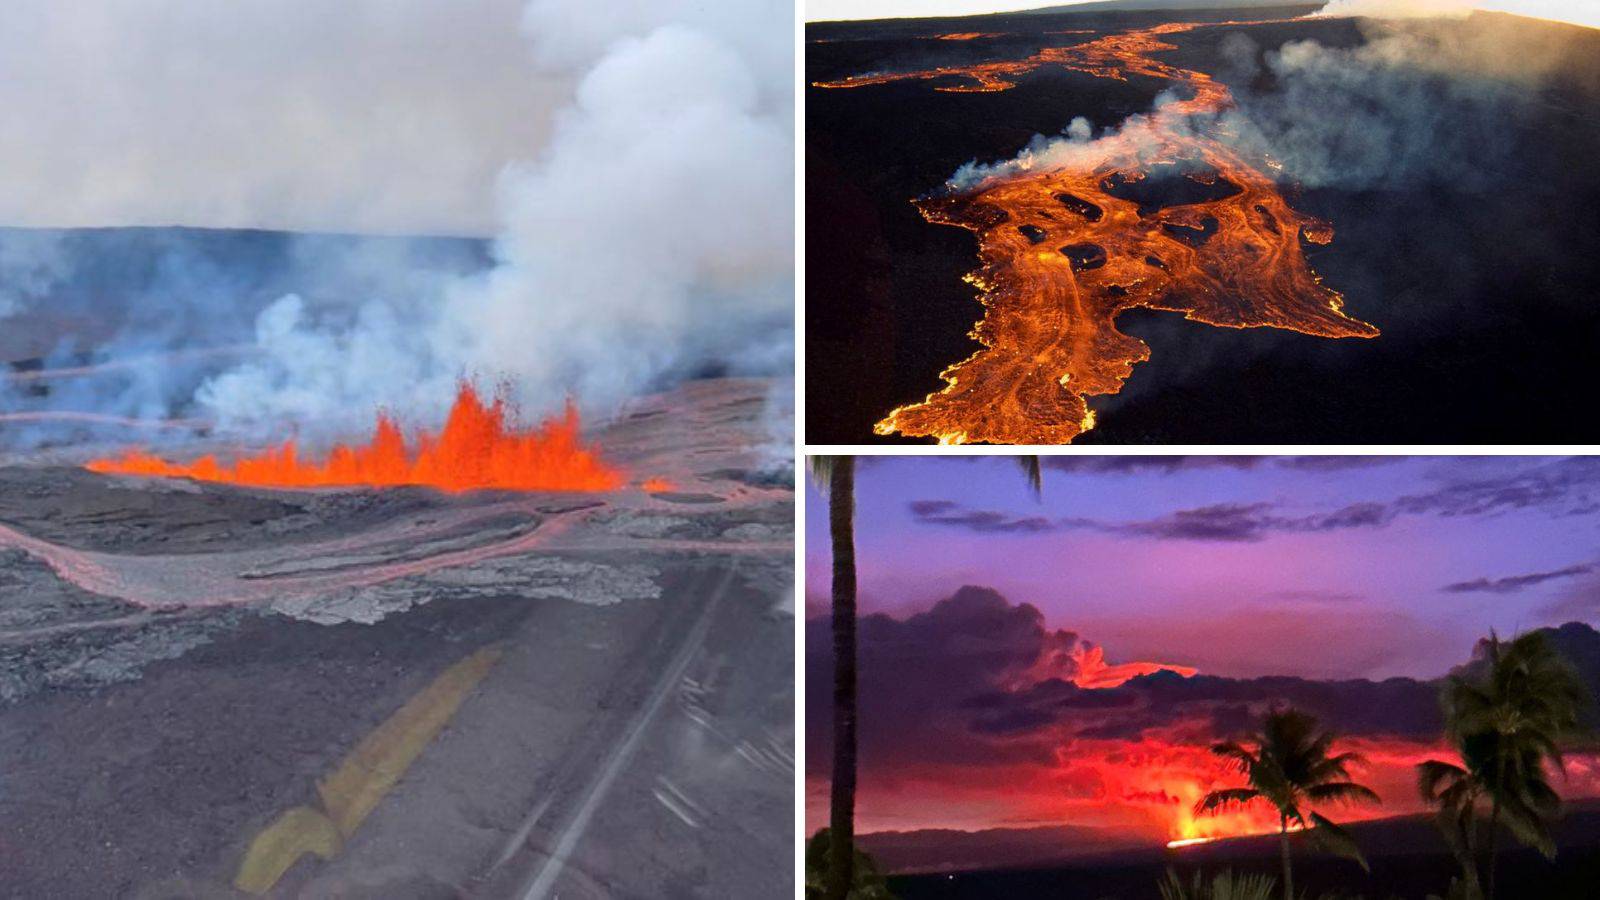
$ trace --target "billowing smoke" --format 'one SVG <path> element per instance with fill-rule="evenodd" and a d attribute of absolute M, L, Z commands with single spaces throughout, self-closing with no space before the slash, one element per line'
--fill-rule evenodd
<path fill-rule="evenodd" d="M 69 263 L 53 234 L 35 232 L 19 232 L 0 238 L 0 322 L 23 311 L 28 305 L 49 291 L 50 287 L 61 280 Z"/>
<path fill-rule="evenodd" d="M 1455 189 L 1484 187 L 1514 150 L 1516 136 L 1509 126 L 1525 106 L 1523 86 L 1511 81 L 1463 77 L 1438 56 L 1447 49 L 1423 34 L 1403 32 L 1381 37 L 1353 48 L 1330 48 L 1314 41 L 1294 41 L 1264 55 L 1264 67 L 1276 89 L 1270 91 L 1238 93 L 1238 108 L 1224 115 L 1223 125 L 1257 153 L 1280 161 L 1290 178 L 1308 187 L 1336 187 L 1360 190 L 1446 181 Z"/>
<path fill-rule="evenodd" d="M 0 293 L 12 315 L 0 320 L 0 359 L 23 365 L 14 372 L 0 367 L 0 443 L 14 448 L 72 439 L 83 420 L 56 414 L 81 413 L 149 421 L 205 416 L 194 395 L 216 373 L 261 358 L 262 350 L 257 317 L 287 294 L 305 311 L 331 322 L 353 323 L 382 309 L 422 310 L 453 283 L 490 265 L 487 242 L 476 239 L 361 237 L 271 232 L 125 228 L 65 230 L 0 230 Z M 192 430 L 155 431 L 117 426 L 99 432 L 110 441 L 192 435 Z"/>
<path fill-rule="evenodd" d="M 1227 71 L 1218 73 L 1231 89 L 1234 105 L 1214 115 L 1175 114 L 1170 110 L 1178 97 L 1169 90 L 1158 95 L 1150 112 L 1133 116 L 1097 135 L 1088 119 L 1074 118 L 1060 136 L 1038 136 L 1013 159 L 987 163 L 974 161 L 960 168 L 949 182 L 953 189 L 970 189 L 987 179 L 1032 170 L 1091 168 L 1113 158 L 1156 160 L 1170 153 L 1172 136 L 1207 136 L 1279 164 L 1286 180 L 1305 186 L 1363 190 L 1446 181 L 1452 189 L 1477 189 L 1499 177 L 1518 151 L 1518 125 L 1540 104 L 1530 103 L 1536 92 L 1560 78 L 1583 79 L 1592 68 L 1573 64 L 1593 42 L 1553 38 L 1549 30 L 1525 31 L 1506 20 L 1447 21 L 1362 24 L 1365 40 L 1353 47 L 1329 46 L 1315 40 L 1292 41 L 1264 52 L 1246 32 L 1232 33 L 1220 45 Z"/>
<path fill-rule="evenodd" d="M 1363 16 L 1381 18 L 1401 18 L 1435 16 L 1447 16 L 1462 17 L 1470 13 L 1472 5 L 1464 0 L 1330 0 L 1315 16 Z"/>
<path fill-rule="evenodd" d="M 136 410 L 105 396 L 72 399 L 124 415 L 198 415 L 239 433 L 292 423 L 309 434 L 359 426 L 380 406 L 423 417 L 442 409 L 463 375 L 508 383 L 528 414 L 550 410 L 569 397 L 602 416 L 641 391 L 704 372 L 783 373 L 792 363 L 793 173 L 791 11 L 778 2 L 588 4 L 561 0 L 429 4 L 402 12 L 388 4 L 244 4 L 246 11 L 181 3 L 154 22 L 137 6 L 108 0 L 83 13 L 30 8 L 31 22 L 72 52 L 27 51 L 2 66 L 66 88 L 41 91 L 55 103 L 82 101 L 73 121 L 119 102 L 110 85 L 125 84 L 135 110 L 111 118 L 99 133 L 60 126 L 32 143 L 10 132 L 0 160 L 41 176 L 30 189 L 0 188 L 0 215 L 22 224 L 123 224 L 147 222 L 417 233 L 494 232 L 486 257 L 471 265 L 454 249 L 440 261 L 426 243 L 308 239 L 271 278 L 273 296 L 223 271 L 188 304 L 155 297 L 149 322 L 135 315 L 94 347 L 100 357 L 137 343 L 172 350 L 154 331 L 174 330 L 178 342 L 244 344 L 237 360 L 147 398 Z M 6 239 L 0 265 L 8 276 L 0 311 L 18 321 L 73 260 Z M 81 157 L 92 177 L 74 183 L 47 158 L 54 143 Z M 172 45 L 127 49 L 113 35 L 160 35 L 164 24 Z M 98 34 L 113 45 L 103 60 L 91 51 Z"/>
<path fill-rule="evenodd" d="M 414 234 L 489 234 L 495 226 L 490 191 L 501 167 L 541 146 L 549 136 L 552 114 L 571 92 L 571 74 L 539 67 L 517 25 L 523 0 L 396 3 L 385 0 L 243 0 L 222 4 L 191 0 L 153 4 L 136 0 L 17 0 L 6 4 L 6 27 L 0 30 L 0 104 L 12 124 L 0 137 L 0 222 L 17 226 L 185 225 Z"/>
<path fill-rule="evenodd" d="M 1586 0 L 1331 0 L 1315 15 L 1324 16 L 1364 16 L 1377 18 L 1464 17 L 1474 10 L 1493 11 L 1595 27 L 1600 27 L 1600 9 Z"/>

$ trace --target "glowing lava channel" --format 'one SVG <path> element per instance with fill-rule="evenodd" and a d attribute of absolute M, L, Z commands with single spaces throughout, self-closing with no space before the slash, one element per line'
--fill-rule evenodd
<path fill-rule="evenodd" d="M 597 448 L 582 443 L 578 414 L 570 402 L 562 416 L 550 418 L 535 428 L 519 429 L 512 424 L 503 397 L 486 405 L 472 385 L 463 383 L 442 432 L 422 431 L 410 445 L 395 420 L 380 412 L 371 441 L 361 446 L 336 445 L 322 461 L 305 460 L 294 439 L 272 449 L 225 463 L 212 454 L 187 463 L 175 463 L 135 448 L 118 457 L 97 459 L 87 464 L 89 470 L 107 474 L 185 478 L 266 487 L 392 486 L 423 485 L 450 492 L 490 489 L 529 491 L 608 491 L 621 487 L 626 477 L 603 461 Z"/>
<path fill-rule="evenodd" d="M 1168 65 L 1152 54 L 1177 48 L 1161 36 L 1202 26 L 1177 23 L 1105 36 L 1076 46 L 1047 48 L 1025 59 L 848 78 L 816 87 L 853 88 L 902 80 L 939 80 L 937 91 L 1008 91 L 1020 75 L 1049 64 L 1121 81 L 1134 74 L 1183 84 L 1190 99 L 1171 101 L 1093 141 L 1061 141 L 1044 151 L 995 167 L 975 185 L 950 185 L 939 195 L 914 201 L 926 220 L 973 230 L 978 236 L 981 267 L 968 276 L 986 312 L 970 334 L 983 348 L 940 373 L 946 385 L 920 402 L 895 408 L 874 426 L 877 434 L 934 437 L 942 443 L 1056 444 L 1069 442 L 1096 423 L 1085 397 L 1117 393 L 1135 364 L 1150 358 L 1148 345 L 1115 329 L 1116 316 L 1136 307 L 1182 312 L 1186 318 L 1220 327 L 1276 327 L 1329 338 L 1378 336 L 1376 327 L 1344 315 L 1342 295 L 1322 284 L 1303 254 L 1301 240 L 1324 245 L 1332 239 L 1331 225 L 1293 210 L 1272 177 L 1225 141 L 1215 117 L 1233 105 L 1229 89 L 1204 73 Z M 1201 198 L 1152 207 L 1132 198 L 1158 166 L 1174 169 Z"/>

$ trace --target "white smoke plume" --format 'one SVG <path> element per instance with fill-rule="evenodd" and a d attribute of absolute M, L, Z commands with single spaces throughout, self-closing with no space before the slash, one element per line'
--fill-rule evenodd
<path fill-rule="evenodd" d="M 309 242 L 324 258 L 295 258 L 323 294 L 344 285 L 337 303 L 291 288 L 264 308 L 237 303 L 222 280 L 209 302 L 236 331 L 242 309 L 252 353 L 167 399 L 236 432 L 266 432 L 289 423 L 309 434 L 361 427 L 379 406 L 422 419 L 437 414 L 463 375 L 510 385 L 526 413 L 544 413 L 572 396 L 590 413 L 607 414 L 638 392 L 702 371 L 782 373 L 792 365 L 793 205 L 792 9 L 777 0 L 593 4 L 563 0 L 321 4 L 177 2 L 158 12 L 127 0 L 80 4 L 23 3 L 25 17 L 57 52 L 27 47 L 11 27 L 0 55 L 0 103 L 20 80 L 40 85 L 21 100 L 49 126 L 32 140 L 11 129 L 0 141 L 0 160 L 16 176 L 0 187 L 0 223 L 101 225 L 149 222 L 402 233 L 493 233 L 490 266 L 411 269 L 378 244 Z M 49 155 L 57 146 L 89 175 L 73 181 Z M 26 298 L 0 294 L 0 314 L 25 315 Z M 57 121 L 95 119 L 84 108 L 111 114 L 99 127 Z M 207 319 L 207 304 L 195 303 L 179 319 Z M 45 106 L 76 104 L 75 116 L 47 115 Z"/>
<path fill-rule="evenodd" d="M 19 232 L 7 235 L 0 242 L 0 322 L 13 315 L 20 313 L 62 279 L 70 263 L 54 235 L 42 232 Z"/>
<path fill-rule="evenodd" d="M 1076 117 L 1060 136 L 1037 136 L 1011 160 L 966 163 L 950 178 L 949 188 L 966 191 L 989 179 L 1031 170 L 1090 168 L 1113 156 L 1152 159 L 1168 152 L 1167 136 L 1207 134 L 1279 165 L 1286 180 L 1308 187 L 1334 187 L 1359 190 L 1437 182 L 1455 189 L 1477 189 L 1501 176 L 1517 151 L 1517 127 L 1530 111 L 1544 108 L 1536 93 L 1557 83 L 1595 92 L 1594 67 L 1583 62 L 1597 44 L 1592 33 L 1501 17 L 1442 18 L 1360 23 L 1366 40 L 1351 47 L 1327 46 L 1315 40 L 1297 40 L 1263 51 L 1245 30 L 1231 34 L 1220 45 L 1227 71 L 1218 73 L 1231 86 L 1234 105 L 1214 115 L 1173 114 L 1171 91 L 1158 94 L 1151 109 L 1097 133 L 1087 120 Z"/>
<path fill-rule="evenodd" d="M 490 191 L 501 168 L 547 140 L 552 114 L 570 93 L 571 75 L 540 67 L 518 27 L 521 0 L 339 0 L 260 0 L 148 2 L 144 0 L 10 0 L 0 32 L 0 104 L 12 125 L 0 132 L 0 222 L 15 226 L 185 225 L 390 233 L 489 234 L 495 226 Z"/>
<path fill-rule="evenodd" d="M 1600 7 L 1590 0 L 1331 0 L 1315 15 L 1322 16 L 1360 16 L 1376 18 L 1464 17 L 1474 10 L 1509 13 L 1515 15 L 1559 21 L 1591 27 L 1600 27 Z"/>
<path fill-rule="evenodd" d="M 779 49 L 769 34 L 783 18 L 778 3 L 739 5 L 728 26 L 689 3 L 677 17 L 671 4 L 642 4 L 634 22 L 608 18 L 609 31 L 596 31 L 592 5 L 536 1 L 523 19 L 538 49 L 555 47 L 563 34 L 577 38 L 544 56 L 546 64 L 581 69 L 574 102 L 558 116 L 551 140 L 533 160 L 512 166 L 501 179 L 498 202 L 503 223 L 492 271 L 454 284 L 423 320 L 376 305 L 367 307 L 353 327 L 330 330 L 305 319 L 303 307 L 291 296 L 262 315 L 257 334 L 267 358 L 222 375 L 202 388 L 198 398 L 225 426 L 282 418 L 313 422 L 399 400 L 390 387 L 437 406 L 463 374 L 506 378 L 522 388 L 523 404 L 553 406 L 569 395 L 604 414 L 660 378 L 708 361 L 759 371 L 784 362 L 791 343 L 793 122 Z"/>
<path fill-rule="evenodd" d="M 1314 15 L 1330 17 L 1347 16 L 1358 16 L 1378 18 L 1404 18 L 1436 16 L 1465 17 L 1473 8 L 1471 4 L 1462 0 L 1331 0 Z"/>

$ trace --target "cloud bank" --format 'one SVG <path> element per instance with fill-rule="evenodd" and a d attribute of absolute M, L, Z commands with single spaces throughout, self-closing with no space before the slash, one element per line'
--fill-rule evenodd
<path fill-rule="evenodd" d="M 1382 528 L 1408 515 L 1445 518 L 1490 516 L 1525 510 L 1540 510 L 1551 516 L 1585 516 L 1600 510 L 1600 463 L 1589 457 L 1573 457 L 1477 475 L 1454 476 L 1435 486 L 1389 499 L 1355 501 L 1322 511 L 1300 512 L 1280 501 L 1226 502 L 1175 510 L 1152 518 L 1120 520 L 1075 516 L 1058 517 L 974 508 L 944 499 L 910 500 L 906 507 L 917 523 L 985 534 L 1038 534 L 1087 530 L 1128 538 L 1170 541 L 1258 542 L 1277 534 L 1313 533 Z M 1256 464 L 1256 457 L 1187 458 L 1177 457 L 1172 465 L 1094 467 L 1087 471 L 1127 474 L 1132 471 L 1162 473 L 1208 467 L 1208 459 L 1242 461 L 1227 464 L 1241 468 Z M 1341 462 L 1327 464 L 1282 462 L 1283 467 L 1315 473 L 1380 463 L 1369 457 L 1327 457 Z M 1463 591 L 1477 588 L 1452 585 L 1446 590 Z M 1581 574 L 1564 570 L 1553 575 Z M 1053 467 L 1079 471 L 1077 466 Z"/>
<path fill-rule="evenodd" d="M 1233 820 L 1194 819 L 1191 806 L 1207 790 L 1237 783 L 1237 774 L 1208 752 L 1211 742 L 1252 732 L 1265 710 L 1287 703 L 1311 713 L 1339 735 L 1338 746 L 1367 756 L 1360 780 L 1378 789 L 1385 805 L 1359 813 L 1362 817 L 1420 812 L 1413 765 L 1444 750 L 1438 681 L 1410 679 L 1316 679 L 1276 676 L 1233 678 L 1147 668 L 1097 682 L 1064 650 L 1084 643 L 1074 632 L 1047 629 L 1034 606 L 1014 603 L 990 589 L 968 586 L 926 611 L 901 620 L 875 614 L 859 625 L 860 817 L 866 829 L 953 827 L 1070 823 L 1158 841 L 1201 834 L 1272 830 L 1276 822 L 1248 811 Z M 808 818 L 811 826 L 823 825 L 832 728 L 827 702 L 807 703 Z M 1600 680 L 1600 633 L 1576 622 L 1550 631 L 1551 638 L 1591 685 Z M 826 617 L 807 621 L 807 696 L 826 699 L 831 661 Z M 1587 756 L 1572 772 L 1569 797 L 1600 794 L 1600 781 Z"/>

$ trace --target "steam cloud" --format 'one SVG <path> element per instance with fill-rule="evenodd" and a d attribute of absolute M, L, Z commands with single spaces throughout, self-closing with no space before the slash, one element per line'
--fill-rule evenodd
<path fill-rule="evenodd" d="M 1367 40 L 1355 47 L 1331 47 L 1314 40 L 1296 40 L 1264 52 L 1246 32 L 1231 34 L 1220 44 L 1236 106 L 1213 116 L 1183 116 L 1171 112 L 1172 91 L 1158 93 L 1152 109 L 1099 132 L 1084 117 L 1075 117 L 1059 136 L 1037 136 L 1015 158 L 986 163 L 973 160 L 957 170 L 947 186 L 960 191 L 1024 171 L 1093 167 L 1113 155 L 1128 152 L 1155 159 L 1167 134 L 1209 135 L 1282 165 L 1284 176 L 1305 186 L 1365 190 L 1428 182 L 1447 183 L 1453 189 L 1480 189 L 1515 160 L 1518 118 L 1526 113 L 1530 93 L 1558 77 L 1583 77 L 1582 68 L 1570 64 L 1592 46 L 1577 40 L 1553 40 L 1548 31 L 1527 35 L 1502 21 L 1360 23 Z M 1316 15 L 1358 15 L 1361 8 L 1336 0 Z M 1468 13 L 1462 4 L 1425 0 L 1415 7 Z M 1389 15 L 1400 6 L 1373 1 Z"/>
<path fill-rule="evenodd" d="M 146 282 L 184 281 L 185 291 L 149 290 L 147 307 L 115 312 L 94 345 L 97 357 L 241 341 L 248 349 L 227 368 L 186 369 L 136 394 L 52 393 L 50 406 L 156 417 L 193 411 L 238 434 L 294 423 L 309 435 L 361 426 L 380 405 L 423 417 L 442 411 L 462 375 L 504 380 L 529 414 L 551 410 L 569 396 L 601 416 L 640 391 L 707 370 L 768 374 L 789 372 L 792 360 L 793 214 L 792 51 L 784 3 L 609 3 L 604 13 L 574 0 L 421 4 L 178 3 L 158 15 L 132 2 L 21 5 L 28 28 L 7 28 L 0 44 L 0 97 L 40 130 L 16 129 L 0 142 L 0 159 L 13 175 L 0 190 L 2 220 L 27 226 L 162 223 L 398 233 L 495 234 L 492 244 L 438 248 L 424 241 L 294 239 L 281 269 L 263 278 L 281 291 L 264 298 L 260 283 L 191 263 L 206 256 L 176 249 L 174 268 Z M 0 236 L 0 317 L 16 323 L 41 314 L 54 287 L 84 271 L 71 232 L 15 232 Z M 24 408 L 17 392 L 0 383 L 0 410 Z"/>
<path fill-rule="evenodd" d="M 1600 28 L 1600 10 L 1581 0 L 1331 0 L 1315 15 L 1326 16 L 1366 16 L 1378 18 L 1463 17 L 1475 9 L 1479 10 L 1503 12 L 1524 16 L 1568 22 Z"/>

